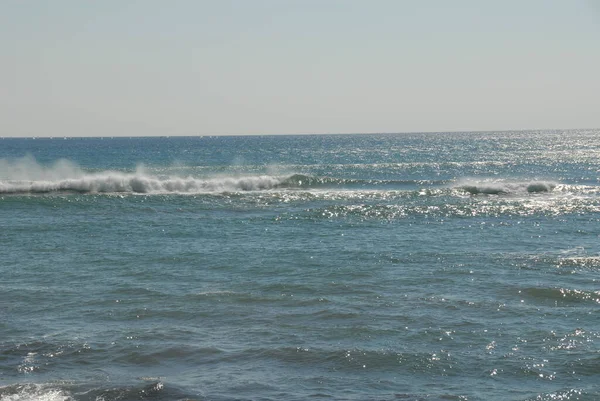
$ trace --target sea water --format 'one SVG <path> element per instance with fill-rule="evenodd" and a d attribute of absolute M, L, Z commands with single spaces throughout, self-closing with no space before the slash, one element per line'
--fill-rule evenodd
<path fill-rule="evenodd" d="M 600 130 L 297 136 L 130 138 L 0 138 L 0 400 L 430 400 L 600 400 Z"/>

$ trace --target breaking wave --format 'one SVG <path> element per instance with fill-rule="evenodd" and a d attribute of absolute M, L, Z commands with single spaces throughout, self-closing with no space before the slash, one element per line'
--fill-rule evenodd
<path fill-rule="evenodd" d="M 137 168 L 135 172 L 108 171 L 88 172 L 66 160 L 60 160 L 50 166 L 46 167 L 39 164 L 31 156 L 13 161 L 0 160 L 0 194 L 38 194 L 60 192 L 95 193 L 203 193 L 237 191 L 256 191 L 265 190 L 294 185 L 294 176 L 278 176 L 270 175 L 248 176 L 222 176 L 207 178 L 168 176 L 161 176 L 148 173 L 143 166 Z M 296 177 L 295 181 L 303 181 Z"/>
<path fill-rule="evenodd" d="M 51 181 L 6 181 L 0 182 L 0 193 L 8 194 L 31 193 L 69 192 L 90 193 L 191 193 L 264 190 L 276 188 L 283 182 L 283 178 L 272 176 L 232 177 L 206 179 L 171 177 L 164 178 L 138 173 L 130 174 L 115 172 L 104 172 L 106 173 L 91 174 L 78 178 L 68 178 Z"/>
<path fill-rule="evenodd" d="M 80 193 L 127 193 L 150 194 L 173 193 L 216 193 L 250 191 L 261 191 L 279 189 L 309 189 L 332 188 L 344 189 L 372 187 L 385 187 L 415 184 L 411 182 L 383 182 L 377 181 L 341 179 L 325 177 L 314 177 L 300 174 L 286 175 L 224 176 L 206 178 L 167 176 L 160 176 L 149 174 L 143 171 L 128 173 L 113 171 L 106 171 L 97 173 L 89 173 L 74 177 L 34 180 L 29 179 L 21 180 L 0 180 L 0 194 L 37 194 L 71 192 Z"/>
<path fill-rule="evenodd" d="M 12 160 L 0 159 L 0 194 L 96 193 L 165 194 L 171 193 L 192 194 L 279 190 L 367 190 L 384 191 L 396 190 L 407 191 L 420 195 L 427 194 L 432 195 L 441 194 L 502 195 L 540 193 L 553 192 L 558 185 L 554 183 L 542 181 L 475 181 L 463 180 L 453 183 L 453 180 L 433 179 L 374 179 L 346 178 L 300 174 L 264 174 L 246 175 L 235 173 L 199 177 L 195 176 L 171 175 L 160 174 L 140 166 L 134 171 L 118 171 L 112 170 L 88 171 L 67 160 L 62 159 L 48 166 L 40 165 L 32 156 Z"/>
<path fill-rule="evenodd" d="M 525 193 L 538 193 L 551 192 L 555 189 L 557 185 L 551 182 L 539 181 L 511 182 L 493 181 L 495 182 L 464 182 L 459 184 L 457 188 L 473 195 L 483 194 L 492 195 L 522 194 Z"/>
<path fill-rule="evenodd" d="M 447 182 L 438 180 L 367 180 L 348 178 L 322 177 L 303 174 L 274 175 L 270 174 L 256 175 L 222 174 L 210 177 L 202 177 L 153 174 L 141 165 L 133 172 L 105 170 L 93 172 L 87 171 L 67 160 L 60 160 L 49 166 L 40 165 L 32 156 L 11 161 L 0 158 L 0 194 L 39 194 L 72 192 L 77 193 L 127 193 L 150 194 L 175 193 L 216 193 L 250 191 L 261 191 L 277 189 L 317 189 L 332 188 L 343 189 L 372 188 L 381 189 L 415 187 L 426 185 L 441 185 Z"/>

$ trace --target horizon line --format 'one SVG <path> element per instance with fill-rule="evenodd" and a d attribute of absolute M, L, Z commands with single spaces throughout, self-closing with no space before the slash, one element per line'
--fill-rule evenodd
<path fill-rule="evenodd" d="M 267 134 L 255 133 L 249 133 L 245 134 L 233 133 L 203 134 L 170 134 L 148 135 L 109 135 L 95 136 L 60 135 L 38 136 L 14 136 L 12 135 L 0 136 L 0 139 L 71 139 L 94 138 L 168 138 L 172 137 L 185 138 L 220 137 L 235 137 L 296 136 L 346 135 L 403 135 L 426 134 L 451 134 L 462 133 L 466 134 L 487 133 L 533 132 L 556 131 L 575 131 L 600 130 L 600 128 L 588 128 L 546 128 L 524 129 L 483 130 L 460 130 L 438 131 L 409 131 L 387 132 L 348 132 L 300 133 Z"/>

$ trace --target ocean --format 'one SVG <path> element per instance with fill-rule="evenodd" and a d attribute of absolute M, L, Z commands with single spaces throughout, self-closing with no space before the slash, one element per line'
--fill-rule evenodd
<path fill-rule="evenodd" d="M 559 130 L 552 131 L 290 136 L 82 138 L 2 138 L 0 146 L 0 400 L 91 401 L 142 400 L 470 400 L 600 400 L 600 130 Z"/>

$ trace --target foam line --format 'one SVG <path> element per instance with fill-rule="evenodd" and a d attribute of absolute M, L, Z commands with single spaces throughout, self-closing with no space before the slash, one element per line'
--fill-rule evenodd
<path fill-rule="evenodd" d="M 8 194 L 31 193 L 71 192 L 88 193 L 198 193 L 248 191 L 256 191 L 277 188 L 285 179 L 280 177 L 272 176 L 229 177 L 206 179 L 171 177 L 163 178 L 149 175 L 137 174 L 130 174 L 115 172 L 105 172 L 94 174 L 88 174 L 78 178 L 33 181 L 29 180 L 12 180 L 0 182 L 0 193 Z"/>
<path fill-rule="evenodd" d="M 290 176 L 274 176 L 270 175 L 250 176 L 228 176 L 202 179 L 193 177 L 158 176 L 147 173 L 146 169 L 139 167 L 134 173 L 128 173 L 115 171 L 87 172 L 67 160 L 60 160 L 48 167 L 40 165 L 31 156 L 11 161 L 4 159 L 0 159 L 0 193 L 5 194 L 65 192 L 94 193 L 201 193 L 237 191 L 258 191 L 276 188 L 286 183 Z"/>

